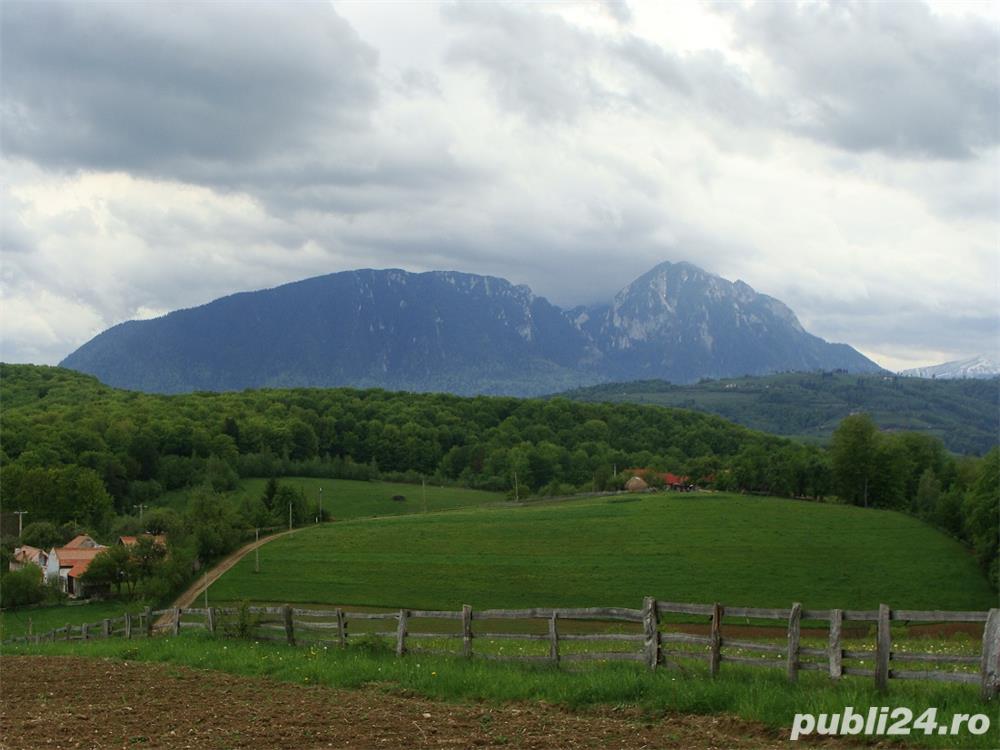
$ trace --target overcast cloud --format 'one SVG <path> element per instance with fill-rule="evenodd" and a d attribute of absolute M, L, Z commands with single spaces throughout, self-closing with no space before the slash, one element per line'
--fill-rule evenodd
<path fill-rule="evenodd" d="M 554 3 L 77 3 L 5 1 L 0 7 L 0 101 L 2 160 L 1 359 L 53 364 L 101 330 L 124 320 L 203 303 L 225 294 L 358 267 L 452 269 L 501 275 L 565 306 L 609 300 L 618 289 L 658 262 L 687 260 L 787 302 L 813 334 L 851 344 L 891 369 L 998 351 L 1000 281 L 998 151 L 1000 136 L 1000 22 L 995 4 L 558 2 Z"/>

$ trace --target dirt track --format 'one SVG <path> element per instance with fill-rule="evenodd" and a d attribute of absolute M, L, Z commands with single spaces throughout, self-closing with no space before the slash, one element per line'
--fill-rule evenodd
<path fill-rule="evenodd" d="M 247 544 L 228 555 L 207 572 L 207 575 L 202 575 L 171 604 L 171 608 L 191 608 L 198 596 L 202 594 L 206 585 L 210 585 L 231 568 L 248 553 L 278 538 L 301 531 L 304 526 L 268 536 Z M 157 626 L 167 626 L 171 619 L 169 614 L 164 614 L 157 621 Z"/>
<path fill-rule="evenodd" d="M 375 687 L 351 690 L 299 686 L 167 665 L 86 658 L 25 656 L 0 658 L 0 747 L 7 748 L 246 748 L 530 748 L 696 748 L 776 748 L 789 746 L 785 734 L 731 717 L 673 715 L 649 720 L 635 710 L 604 709 L 578 714 L 540 703 L 497 706 L 447 704 L 385 692 Z"/>

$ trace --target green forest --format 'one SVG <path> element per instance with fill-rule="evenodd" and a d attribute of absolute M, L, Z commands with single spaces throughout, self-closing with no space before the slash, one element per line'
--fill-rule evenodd
<path fill-rule="evenodd" d="M 634 404 L 420 394 L 342 388 L 270 390 L 161 396 L 112 389 L 91 377 L 60 368 L 26 365 L 1 365 L 0 400 L 4 406 L 0 482 L 2 509 L 28 511 L 27 533 L 68 536 L 82 529 L 101 535 L 164 531 L 197 558 L 211 559 L 236 545 L 248 527 L 285 524 L 290 503 L 297 523 L 316 513 L 294 487 L 271 481 L 259 498 L 234 509 L 217 495 L 238 488 L 242 478 L 321 477 L 453 485 L 504 492 L 512 499 L 621 489 L 631 469 L 644 469 L 651 485 L 658 482 L 655 472 L 674 472 L 705 488 L 851 503 L 900 510 L 918 516 L 970 544 L 996 584 L 1000 450 L 981 458 L 952 456 L 937 437 L 919 433 L 882 432 L 863 414 L 843 419 L 828 450 L 734 425 L 719 417 L 688 410 Z M 140 524 L 138 514 L 168 492 L 191 488 L 191 500 L 184 512 L 166 508 L 147 511 Z M 9 521 L 4 528 L 4 551 L 12 547 Z"/>
<path fill-rule="evenodd" d="M 961 454 L 984 454 L 998 444 L 997 415 L 1000 410 L 1000 379 L 921 379 L 882 374 L 863 375 L 840 372 L 786 373 L 764 376 L 704 380 L 696 384 L 680 385 L 658 380 L 603 384 L 564 392 L 560 397 L 589 402 L 624 402 L 684 408 L 715 414 L 753 429 L 814 442 L 827 442 L 842 419 L 856 412 L 866 412 L 882 430 L 900 430 L 926 433 L 940 438 L 948 450 Z"/>

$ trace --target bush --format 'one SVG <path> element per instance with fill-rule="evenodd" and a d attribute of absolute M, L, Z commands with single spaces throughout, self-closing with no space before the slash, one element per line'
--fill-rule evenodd
<path fill-rule="evenodd" d="M 0 586 L 0 606 L 5 608 L 22 606 L 40 602 L 46 597 L 46 590 L 43 580 L 42 570 L 34 565 L 28 565 L 21 569 L 8 573 L 2 579 L 2 586 Z"/>
<path fill-rule="evenodd" d="M 228 637 L 244 639 L 252 639 L 254 636 L 254 632 L 258 625 L 260 618 L 250 611 L 250 604 L 248 600 L 242 600 L 237 610 L 236 620 L 223 624 L 223 632 Z"/>

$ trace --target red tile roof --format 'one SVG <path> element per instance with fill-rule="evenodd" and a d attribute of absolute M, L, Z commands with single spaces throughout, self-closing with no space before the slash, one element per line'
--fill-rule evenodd
<path fill-rule="evenodd" d="M 97 542 L 88 535 L 82 534 L 75 537 L 62 548 L 60 549 L 92 549 L 100 546 Z"/>
<path fill-rule="evenodd" d="M 41 565 L 40 557 L 45 554 L 43 550 L 28 545 L 24 545 L 15 549 L 13 557 L 14 561 L 20 563 L 25 563 L 29 562 Z"/>

